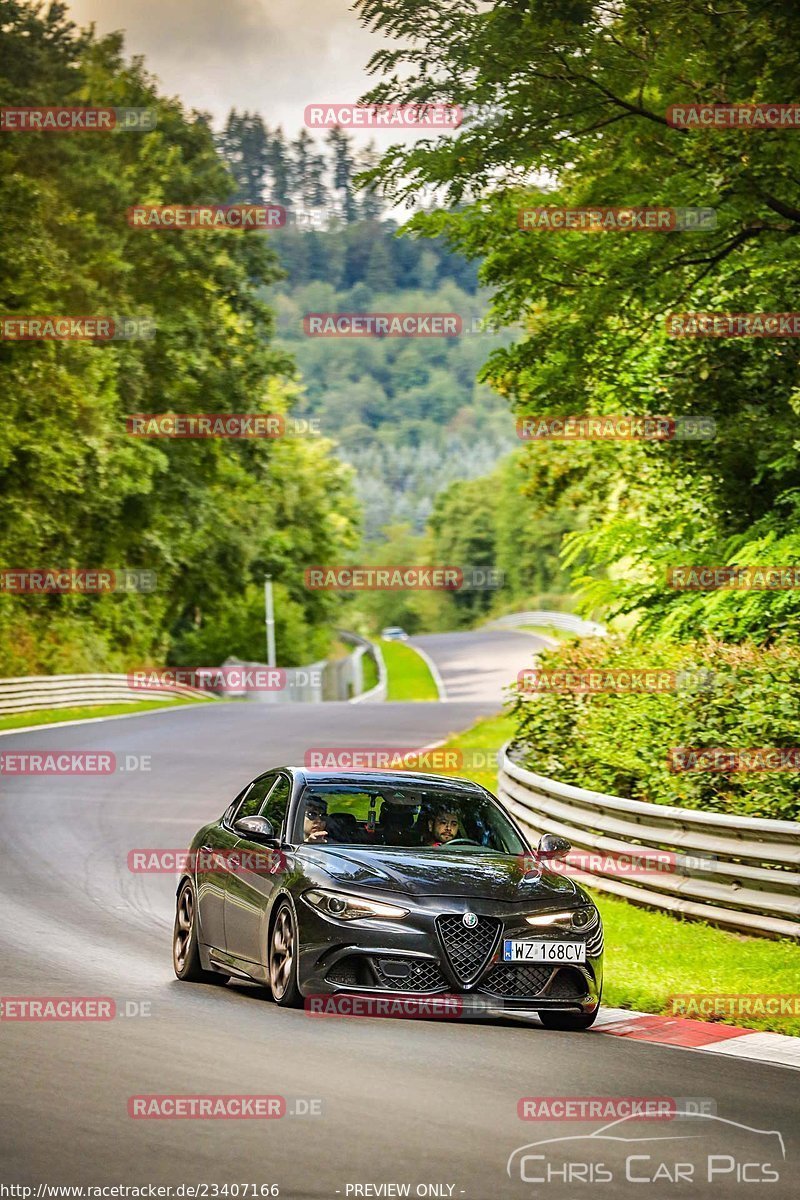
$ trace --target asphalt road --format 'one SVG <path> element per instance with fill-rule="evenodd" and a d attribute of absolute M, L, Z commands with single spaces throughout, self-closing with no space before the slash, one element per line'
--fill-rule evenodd
<path fill-rule="evenodd" d="M 410 639 L 410 644 L 426 653 L 435 662 L 445 687 L 447 699 L 459 701 L 495 702 L 498 708 L 505 698 L 504 689 L 517 678 L 519 671 L 532 665 L 534 653 L 548 643 L 538 635 L 502 630 L 486 629 L 474 632 L 457 632 L 423 635 Z"/>
<path fill-rule="evenodd" d="M 3 996 L 110 996 L 121 1010 L 149 1003 L 150 1015 L 119 1016 L 107 1023 L 0 1022 L 0 1184 L 278 1184 L 282 1198 L 404 1194 L 363 1188 L 384 1184 L 439 1186 L 438 1195 L 473 1200 L 508 1197 L 636 1196 L 643 1186 L 624 1181 L 629 1142 L 574 1143 L 586 1171 L 604 1163 L 612 1181 L 540 1185 L 521 1181 L 518 1163 L 509 1178 L 505 1166 L 514 1149 L 540 1139 L 590 1133 L 599 1123 L 524 1122 L 517 1115 L 518 1100 L 528 1096 L 707 1097 L 724 1120 L 784 1134 L 788 1162 L 775 1164 L 775 1139 L 715 1124 L 715 1152 L 771 1161 L 780 1169 L 780 1183 L 734 1185 L 729 1173 L 714 1185 L 659 1182 L 649 1197 L 796 1195 L 797 1075 L 790 1070 L 605 1036 L 548 1032 L 534 1023 L 322 1018 L 276 1008 L 261 989 L 244 984 L 215 987 L 177 983 L 172 974 L 170 951 L 175 879 L 171 876 L 131 874 L 126 863 L 131 848 L 184 847 L 198 825 L 220 812 L 250 776 L 278 762 L 300 761 L 309 745 L 423 744 L 467 724 L 493 704 L 489 698 L 474 703 L 292 706 L 237 704 L 203 707 L 1 737 L 0 750 L 111 750 L 123 768 L 106 778 L 1 776 L 0 958 Z M 276 1120 L 135 1120 L 126 1114 L 132 1094 L 277 1094 L 321 1104 L 321 1115 L 289 1115 Z M 634 1147 L 639 1176 L 703 1151 L 707 1142 L 699 1139 Z M 678 1132 L 677 1126 L 651 1123 L 625 1136 L 660 1137 Z M 539 1164 L 527 1159 L 524 1174 L 534 1176 Z M 457 668 L 443 660 L 445 678 Z"/>

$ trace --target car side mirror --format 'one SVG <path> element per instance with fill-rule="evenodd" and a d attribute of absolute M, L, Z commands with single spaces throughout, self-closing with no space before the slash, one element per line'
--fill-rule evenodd
<path fill-rule="evenodd" d="M 544 859 L 564 859 L 572 848 L 570 842 L 565 838 L 549 834 L 543 834 L 538 844 L 537 851 L 537 857 Z"/>
<path fill-rule="evenodd" d="M 269 820 L 262 816 L 248 816 L 237 819 L 233 826 L 233 830 L 241 836 L 253 841 L 267 843 L 272 843 L 276 841 L 274 828 Z"/>

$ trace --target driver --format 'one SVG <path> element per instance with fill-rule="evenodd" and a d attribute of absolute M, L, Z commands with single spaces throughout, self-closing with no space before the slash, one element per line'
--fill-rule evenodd
<path fill-rule="evenodd" d="M 423 843 L 431 846 L 439 846 L 453 839 L 458 836 L 459 820 L 458 814 L 452 809 L 441 807 L 434 811 L 428 819 L 427 826 L 427 835 Z"/>
<path fill-rule="evenodd" d="M 313 795 L 306 798 L 303 822 L 303 833 L 304 841 L 314 843 L 327 842 L 328 838 L 327 819 L 327 801 L 322 797 Z"/>

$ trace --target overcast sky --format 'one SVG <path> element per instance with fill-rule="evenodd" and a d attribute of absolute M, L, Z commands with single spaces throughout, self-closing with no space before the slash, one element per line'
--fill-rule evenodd
<path fill-rule="evenodd" d="M 302 125 L 305 105 L 317 102 L 353 103 L 371 82 L 363 68 L 382 40 L 364 30 L 346 0 L 68 0 L 73 20 L 82 25 L 94 22 L 100 34 L 123 28 L 128 54 L 143 54 L 166 94 L 178 94 L 188 106 L 210 111 L 219 122 L 231 106 L 260 111 L 270 126 L 280 124 L 293 136 Z M 379 145 L 398 140 L 396 135 L 383 131 L 373 134 Z"/>

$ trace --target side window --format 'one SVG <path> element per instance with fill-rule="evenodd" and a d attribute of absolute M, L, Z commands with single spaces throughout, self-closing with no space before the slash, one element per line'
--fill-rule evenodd
<path fill-rule="evenodd" d="M 276 776 L 274 772 L 261 777 L 254 782 L 244 798 L 235 815 L 234 819 L 256 815 L 260 814 L 262 805 L 276 780 Z"/>
<path fill-rule="evenodd" d="M 277 835 L 280 831 L 284 822 L 291 792 L 291 781 L 287 776 L 280 774 L 269 796 L 261 814 L 269 819 L 273 826 Z"/>
<path fill-rule="evenodd" d="M 225 811 L 221 819 L 223 824 L 227 825 L 231 824 L 240 805 L 253 786 L 252 781 L 238 794 Z"/>

